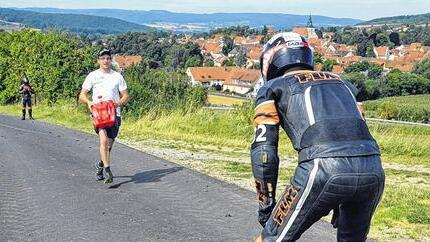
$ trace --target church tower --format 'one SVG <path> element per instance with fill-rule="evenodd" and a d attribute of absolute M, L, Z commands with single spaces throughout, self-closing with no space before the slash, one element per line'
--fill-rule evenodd
<path fill-rule="evenodd" d="M 309 18 L 307 24 L 307 26 L 305 27 L 310 28 L 314 28 L 311 15 L 310 13 Z"/>

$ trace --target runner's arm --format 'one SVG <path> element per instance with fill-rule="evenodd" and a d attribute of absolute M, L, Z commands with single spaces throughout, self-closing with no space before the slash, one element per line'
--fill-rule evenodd
<path fill-rule="evenodd" d="M 79 101 L 85 104 L 87 104 L 88 107 L 91 112 L 91 110 L 92 103 L 89 99 L 87 95 L 89 91 L 89 90 L 82 88 L 80 93 L 79 96 Z"/>
<path fill-rule="evenodd" d="M 128 90 L 126 89 L 122 91 L 120 91 L 120 99 L 116 104 L 117 106 L 121 106 L 125 105 L 129 101 L 129 97 Z"/>

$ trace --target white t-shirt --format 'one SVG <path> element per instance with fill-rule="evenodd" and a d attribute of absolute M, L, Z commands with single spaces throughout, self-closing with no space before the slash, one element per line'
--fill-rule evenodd
<path fill-rule="evenodd" d="M 120 92 L 126 90 L 127 88 L 126 82 L 121 74 L 117 72 L 112 70 L 108 73 L 104 73 L 99 69 L 88 74 L 82 86 L 82 88 L 92 92 L 92 99 L 93 103 L 96 103 L 102 101 L 112 100 L 116 101 L 120 100 Z M 120 107 L 117 107 L 116 114 L 117 112 L 117 116 L 121 116 Z"/>

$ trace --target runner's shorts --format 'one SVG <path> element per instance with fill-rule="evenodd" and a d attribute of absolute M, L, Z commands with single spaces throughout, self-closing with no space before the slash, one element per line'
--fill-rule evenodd
<path fill-rule="evenodd" d="M 117 136 L 119 132 L 119 130 L 121 123 L 121 117 L 118 117 L 117 115 L 114 126 L 105 129 L 107 133 L 108 138 L 115 139 Z M 97 134 L 99 133 L 100 128 L 95 127 L 94 129 Z"/>

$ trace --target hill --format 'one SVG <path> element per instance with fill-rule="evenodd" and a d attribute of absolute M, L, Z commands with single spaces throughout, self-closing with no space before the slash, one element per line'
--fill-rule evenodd
<path fill-rule="evenodd" d="M 46 13 L 82 14 L 98 16 L 112 17 L 139 24 L 153 26 L 160 28 L 191 32 L 202 31 L 207 31 L 219 27 L 223 27 L 237 25 L 247 25 L 254 28 L 262 27 L 265 25 L 271 25 L 278 29 L 286 29 L 298 26 L 305 26 L 309 17 L 308 15 L 299 15 L 276 13 L 218 13 L 208 14 L 180 13 L 158 10 L 145 11 L 141 10 L 105 9 L 67 9 L 45 8 L 26 8 L 29 10 Z M 312 16 L 315 27 L 339 26 L 354 25 L 363 21 L 358 19 L 346 18 L 335 18 L 317 15 Z"/>
<path fill-rule="evenodd" d="M 398 16 L 379 18 L 368 21 L 363 22 L 358 25 L 381 25 L 385 24 L 389 25 L 396 24 L 394 25 L 401 24 L 425 24 L 430 23 L 430 13 L 425 13 L 427 14 L 412 15 L 408 15 Z"/>
<path fill-rule="evenodd" d="M 150 30 L 151 28 L 134 23 L 109 17 L 92 16 L 80 14 L 43 13 L 24 10 L 20 10 L 5 8 L 0 8 L 0 20 L 4 21 L 24 24 L 26 26 L 44 30 L 52 28 L 59 29 L 65 29 L 72 32 L 83 33 L 92 33 L 111 34 L 127 32 L 131 31 L 136 32 L 141 32 Z"/>

